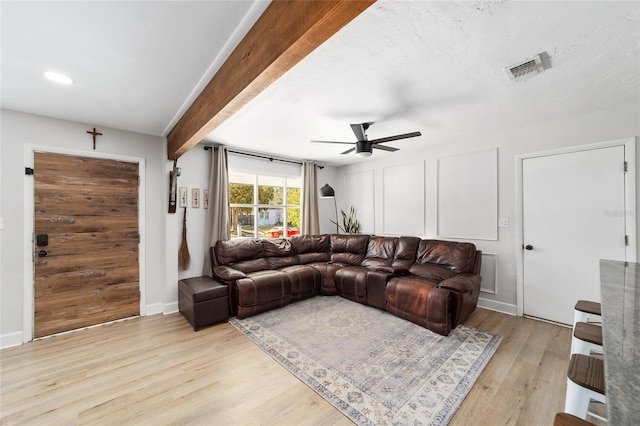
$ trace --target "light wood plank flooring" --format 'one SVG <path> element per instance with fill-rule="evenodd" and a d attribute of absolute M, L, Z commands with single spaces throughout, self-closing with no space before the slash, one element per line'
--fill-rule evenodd
<path fill-rule="evenodd" d="M 53 337 L 0 351 L 0 424 L 84 424 L 135 425 L 147 424 L 256 425 L 352 425 L 347 418 L 267 355 L 229 324 L 220 324 L 195 332 L 180 314 L 144 317 Z M 452 420 L 451 425 L 552 425 L 554 414 L 563 408 L 571 333 L 570 329 L 525 318 L 518 318 L 478 308 L 466 324 L 504 336 L 502 343 Z"/>

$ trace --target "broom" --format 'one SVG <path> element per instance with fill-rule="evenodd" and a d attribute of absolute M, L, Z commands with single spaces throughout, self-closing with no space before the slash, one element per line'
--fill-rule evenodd
<path fill-rule="evenodd" d="M 178 265 L 180 270 L 185 270 L 189 268 L 190 262 L 190 255 L 187 242 L 187 232 L 186 223 L 187 213 L 187 209 L 185 206 L 184 210 L 183 223 L 183 232 L 182 243 L 180 248 L 179 253 Z"/>

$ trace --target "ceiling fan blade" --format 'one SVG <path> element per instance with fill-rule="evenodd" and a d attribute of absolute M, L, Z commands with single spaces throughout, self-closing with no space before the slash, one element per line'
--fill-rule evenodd
<path fill-rule="evenodd" d="M 355 151 L 356 148 L 354 148 L 356 147 L 352 148 L 348 150 L 341 153 L 342 154 L 347 154 L 352 152 Z"/>
<path fill-rule="evenodd" d="M 351 145 L 355 143 L 353 142 L 349 142 L 331 141 L 326 141 L 314 140 L 309 141 L 312 143 L 322 143 L 341 144 L 347 144 Z"/>
<path fill-rule="evenodd" d="M 374 144 L 372 147 L 374 149 L 378 149 L 386 151 L 393 152 L 400 150 L 397 148 L 381 145 Z"/>
<path fill-rule="evenodd" d="M 365 133 L 366 128 L 368 128 L 369 123 L 362 123 L 358 124 L 352 124 L 350 125 L 358 141 L 367 141 L 367 137 Z M 367 125 L 366 127 L 365 129 L 365 125 Z"/>
<path fill-rule="evenodd" d="M 421 132 L 413 132 L 409 133 L 403 134 L 398 135 L 381 138 L 369 141 L 373 144 L 377 144 L 385 142 L 393 141 L 403 139 L 421 136 Z"/>

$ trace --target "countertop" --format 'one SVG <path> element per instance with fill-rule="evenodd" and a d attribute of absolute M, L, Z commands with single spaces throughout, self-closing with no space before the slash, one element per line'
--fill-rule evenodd
<path fill-rule="evenodd" d="M 640 425 L 640 264 L 636 263 L 606 260 L 600 260 L 600 268 L 603 327 L 603 341 L 605 365 L 605 390 L 607 401 L 608 425 Z"/>

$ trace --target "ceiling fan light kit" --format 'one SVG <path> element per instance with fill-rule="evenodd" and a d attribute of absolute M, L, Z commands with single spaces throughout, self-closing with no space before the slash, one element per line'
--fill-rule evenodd
<path fill-rule="evenodd" d="M 403 139 L 421 136 L 421 132 L 414 132 L 386 137 L 372 140 L 369 140 L 365 132 L 374 122 L 364 122 L 366 123 L 352 124 L 350 125 L 357 139 L 357 142 L 327 141 L 322 141 L 312 140 L 311 143 L 326 143 L 355 145 L 355 147 L 348 149 L 340 154 L 347 154 L 355 151 L 358 157 L 368 157 L 372 155 L 373 149 L 377 149 L 392 152 L 396 151 L 399 149 L 379 144 L 387 142 Z"/>
<path fill-rule="evenodd" d="M 372 145 L 368 143 L 365 141 L 360 141 L 356 143 L 356 155 L 359 157 L 368 157 L 372 155 Z"/>

